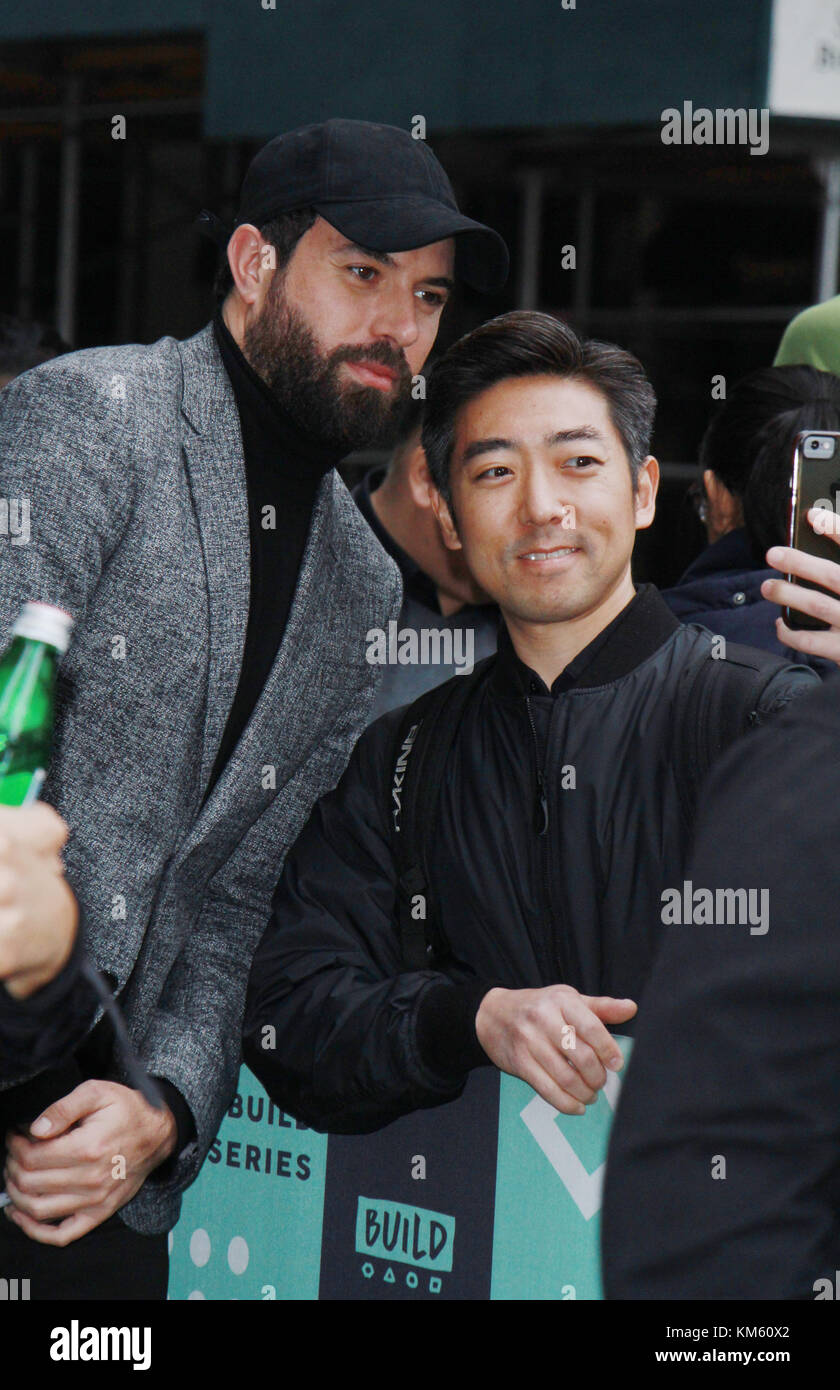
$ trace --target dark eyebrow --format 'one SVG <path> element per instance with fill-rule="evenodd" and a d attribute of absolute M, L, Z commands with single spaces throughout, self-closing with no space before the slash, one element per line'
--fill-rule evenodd
<path fill-rule="evenodd" d="M 337 248 L 340 253 L 355 252 L 367 258 L 389 267 L 395 267 L 396 263 L 390 253 L 371 249 L 357 243 L 347 241 Z M 442 276 L 438 277 L 421 277 L 420 283 L 443 288 L 452 291 L 455 287 L 455 281 L 448 277 Z"/>
<path fill-rule="evenodd" d="M 518 440 L 499 437 L 476 440 L 465 449 L 461 462 L 465 464 L 472 459 L 485 453 L 501 450 L 513 450 L 520 447 Z M 545 437 L 544 442 L 548 446 L 584 440 L 596 440 L 604 443 L 603 436 L 592 426 L 580 426 L 572 429 L 556 431 Z"/>
<path fill-rule="evenodd" d="M 557 431 L 545 437 L 545 443 L 550 446 L 552 445 L 573 442 L 580 440 L 590 440 L 604 442 L 604 437 L 593 426 L 581 426 L 573 429 Z"/>
<path fill-rule="evenodd" d="M 518 447 L 517 441 L 499 437 L 476 440 L 467 446 L 463 454 L 462 463 L 466 464 L 472 459 L 484 453 L 502 450 L 512 450 Z"/>

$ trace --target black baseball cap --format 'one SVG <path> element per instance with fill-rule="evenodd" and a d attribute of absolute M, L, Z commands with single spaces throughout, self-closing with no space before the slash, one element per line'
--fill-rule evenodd
<path fill-rule="evenodd" d="M 497 290 L 505 283 L 510 259 L 503 237 L 490 228 L 460 213 L 447 175 L 427 144 L 399 127 L 354 120 L 331 119 L 323 123 L 304 126 L 274 138 L 258 152 L 249 166 L 243 183 L 235 226 L 250 223 L 260 227 L 282 212 L 310 206 L 348 239 L 372 250 L 397 252 L 414 249 L 450 237 L 455 237 L 455 274 L 480 292 Z M 202 212 L 199 223 L 219 240 L 229 236 L 212 214 Z"/>

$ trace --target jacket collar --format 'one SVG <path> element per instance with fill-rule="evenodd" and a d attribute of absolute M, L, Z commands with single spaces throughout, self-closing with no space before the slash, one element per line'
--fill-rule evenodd
<path fill-rule="evenodd" d="M 211 323 L 189 339 L 177 343 L 182 365 L 182 412 L 197 434 L 203 434 L 213 426 L 217 412 L 236 415 L 233 389 L 223 366 Z"/>
<path fill-rule="evenodd" d="M 178 345 L 182 366 L 182 412 L 191 427 L 183 432 L 183 446 L 188 478 L 199 529 L 207 585 L 209 625 L 209 679 L 200 775 L 202 789 L 206 786 L 238 681 L 248 617 L 250 585 L 250 539 L 244 459 L 240 425 L 234 394 L 210 326 Z"/>
<path fill-rule="evenodd" d="M 756 565 L 750 544 L 747 531 L 743 528 L 738 528 L 726 534 L 703 550 L 691 563 L 677 582 L 677 587 L 706 575 L 728 572 L 743 572 L 765 568 Z"/>
<path fill-rule="evenodd" d="M 501 624 L 497 659 L 491 677 L 491 687 L 497 695 L 520 696 L 531 694 L 556 696 L 572 688 L 592 688 L 613 682 L 628 674 L 657 651 L 680 625 L 652 584 L 639 585 L 633 599 L 574 659 L 557 678 L 549 691 L 543 680 L 517 656 L 505 624 Z"/>

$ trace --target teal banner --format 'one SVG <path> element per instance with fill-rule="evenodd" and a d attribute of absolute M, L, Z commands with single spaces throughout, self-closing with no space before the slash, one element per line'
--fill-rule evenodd
<path fill-rule="evenodd" d="M 476 1070 L 458 1101 L 409 1115 L 371 1136 L 326 1136 L 315 1133 L 275 1107 L 246 1067 L 240 1073 L 238 1091 L 196 1183 L 185 1195 L 181 1218 L 171 1235 L 170 1299 L 311 1300 L 319 1299 L 439 1299 L 543 1300 L 600 1299 L 600 1209 L 607 1143 L 621 1077 L 611 1074 L 598 1099 L 582 1117 L 560 1115 L 523 1083 L 489 1067 Z M 631 1040 L 617 1037 L 626 1058 Z"/>
<path fill-rule="evenodd" d="M 272 1105 L 256 1078 L 244 1066 L 240 1073 L 237 1094 L 195 1184 L 185 1194 L 181 1217 L 170 1236 L 170 1299 L 272 1300 L 318 1299 L 325 1180 L 328 1138 L 304 1127 Z"/>

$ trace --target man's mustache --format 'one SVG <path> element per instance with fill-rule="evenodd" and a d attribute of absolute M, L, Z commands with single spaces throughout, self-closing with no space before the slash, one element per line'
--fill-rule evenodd
<path fill-rule="evenodd" d="M 411 373 L 404 355 L 400 350 L 394 348 L 383 340 L 368 346 L 346 345 L 334 350 L 330 357 L 331 363 L 336 364 L 343 362 L 372 363 L 390 368 L 396 373 L 401 382 L 411 381 Z"/>

